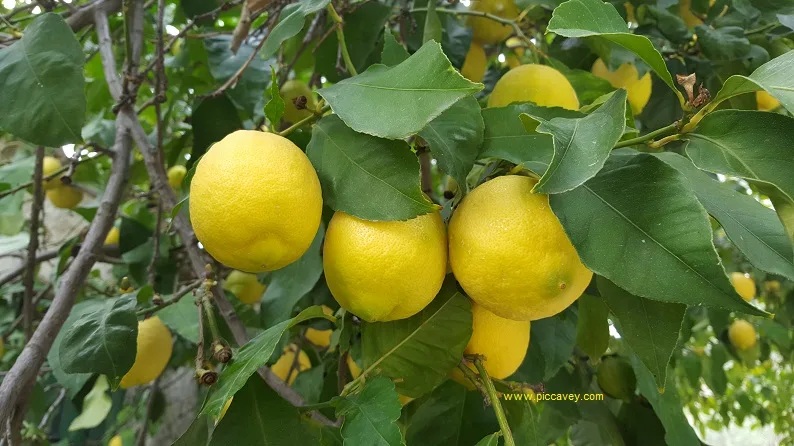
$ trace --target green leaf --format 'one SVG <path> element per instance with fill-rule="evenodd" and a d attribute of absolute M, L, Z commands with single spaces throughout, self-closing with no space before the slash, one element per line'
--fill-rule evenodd
<path fill-rule="evenodd" d="M 617 318 L 620 323 L 618 327 L 622 337 L 648 369 L 653 376 L 659 389 L 663 389 L 666 381 L 665 373 L 678 340 L 683 319 L 686 312 L 686 305 L 654 301 L 635 296 L 618 287 L 608 280 L 602 277 L 597 277 L 598 289 L 612 312 Z"/>
<path fill-rule="evenodd" d="M 195 106 L 191 119 L 191 125 L 193 133 L 193 145 L 190 159 L 186 167 L 190 170 L 213 144 L 219 141 L 232 132 L 244 128 L 234 105 L 225 94 L 214 98 L 210 97 L 200 99 Z"/>
<path fill-rule="evenodd" d="M 708 362 L 710 366 L 708 375 L 709 379 L 707 381 L 711 389 L 717 396 L 721 397 L 726 394 L 728 381 L 724 368 L 725 363 L 728 359 L 728 355 L 726 347 L 722 344 L 714 344 L 712 346 Z"/>
<path fill-rule="evenodd" d="M 389 29 L 384 33 L 384 45 L 381 57 L 381 63 L 389 67 L 397 65 L 406 60 L 410 56 L 408 52 L 396 39 Z"/>
<path fill-rule="evenodd" d="M 546 430 L 546 426 L 541 426 L 539 422 L 540 414 L 538 406 L 535 402 L 524 400 L 516 400 L 510 401 L 504 400 L 502 403 L 508 423 L 510 426 L 516 443 L 525 446 L 545 446 L 550 444 L 542 438 Z"/>
<path fill-rule="evenodd" d="M 678 96 L 680 103 L 684 103 L 683 95 L 677 89 L 661 55 L 647 37 L 630 33 L 627 24 L 612 5 L 598 0 L 569 0 L 555 9 L 548 25 L 547 31 L 567 37 L 588 38 L 597 40 L 602 39 L 625 48 L 640 57 Z"/>
<path fill-rule="evenodd" d="M 50 350 L 47 356 L 47 361 L 52 370 L 54 376 L 59 384 L 63 386 L 70 398 L 75 397 L 91 377 L 90 373 L 73 374 L 65 372 L 60 356 L 60 350 L 63 339 L 75 323 L 81 320 L 87 315 L 98 310 L 102 306 L 105 301 L 97 300 L 87 300 L 78 303 L 74 306 L 60 331 L 56 337 Z"/>
<path fill-rule="evenodd" d="M 335 320 L 332 316 L 325 315 L 320 306 L 313 306 L 306 309 L 294 318 L 280 323 L 264 331 L 244 345 L 235 353 L 231 362 L 225 367 L 200 413 L 217 418 L 224 404 L 244 386 L 249 377 L 255 373 L 258 368 L 266 364 L 272 355 L 283 333 L 290 328 L 306 320 L 317 318 L 326 318 L 330 320 Z"/>
<path fill-rule="evenodd" d="M 502 432 L 495 432 L 481 439 L 475 446 L 498 446 L 500 437 Z"/>
<path fill-rule="evenodd" d="M 743 28 L 738 26 L 728 26 L 714 29 L 704 25 L 697 25 L 696 30 L 699 46 L 706 57 L 712 60 L 730 60 L 739 59 L 747 56 L 751 48 L 750 42 L 745 36 Z"/>
<path fill-rule="evenodd" d="M 577 344 L 593 361 L 597 360 L 603 355 L 607 348 L 610 340 L 608 316 L 609 310 L 602 299 L 584 293 L 578 300 L 578 318 L 576 338 Z"/>
<path fill-rule="evenodd" d="M 547 134 L 553 136 L 554 154 L 549 167 L 533 189 L 534 192 L 546 194 L 562 193 L 573 189 L 594 176 L 603 166 L 612 149 L 624 133 L 627 90 L 619 89 L 600 107 L 592 113 L 582 118 L 575 119 L 557 118 L 546 120 L 539 116 L 521 115 L 522 120 L 530 131 Z"/>
<path fill-rule="evenodd" d="M 737 95 L 762 90 L 766 91 L 780 101 L 783 107 L 794 113 L 794 77 L 790 75 L 794 67 L 794 51 L 790 51 L 758 67 L 750 76 L 734 75 L 727 79 L 715 97 L 707 107 L 711 111 L 721 102 Z"/>
<path fill-rule="evenodd" d="M 235 85 L 224 93 L 236 106 L 249 114 L 263 110 L 264 92 L 267 84 L 269 63 L 265 60 L 266 56 L 260 51 L 259 55 L 252 60 Z M 243 43 L 236 53 L 232 53 L 230 46 L 232 35 L 221 35 L 204 38 L 204 44 L 207 54 L 210 72 L 215 80 L 219 83 L 225 82 L 237 73 L 255 50 L 254 46 L 248 43 Z"/>
<path fill-rule="evenodd" d="M 81 130 L 85 121 L 86 101 L 84 92 L 85 84 L 83 75 L 84 57 L 81 46 L 71 29 L 59 14 L 44 13 L 35 18 L 25 29 L 22 38 L 0 52 L 0 98 L 4 110 L 0 115 L 0 128 L 34 144 L 55 147 L 68 143 L 81 141 Z"/>
<path fill-rule="evenodd" d="M 270 123 L 272 128 L 276 128 L 280 122 L 280 121 L 285 109 L 285 104 L 283 99 L 281 98 L 279 89 L 278 80 L 275 69 L 272 65 L 271 68 L 271 83 L 268 91 L 270 98 L 265 105 L 264 110 L 265 115 Z"/>
<path fill-rule="evenodd" d="M 542 175 L 546 170 L 553 156 L 554 151 L 553 140 L 551 136 L 535 132 L 528 131 L 520 119 L 520 114 L 527 114 L 549 120 L 556 118 L 576 119 L 585 116 L 581 113 L 556 107 L 541 107 L 531 103 L 515 103 L 505 107 L 487 108 L 482 110 L 482 114 L 485 125 L 483 144 L 478 159 L 487 158 L 498 158 L 517 164 L 522 164 L 537 174 Z"/>
<path fill-rule="evenodd" d="M 250 446 L 305 445 L 317 444 L 317 440 L 309 423 L 301 415 L 296 408 L 282 398 L 257 375 L 249 377 L 242 390 L 236 394 L 226 414 L 214 430 L 210 444 L 212 446 L 222 446 L 235 444 Z"/>
<path fill-rule="evenodd" d="M 679 172 L 653 156 L 628 150 L 617 150 L 611 155 L 602 171 L 583 185 L 569 192 L 550 196 L 550 204 L 585 265 L 595 273 L 605 277 L 632 294 L 661 301 L 722 308 L 757 315 L 766 314 L 744 301 L 731 286 L 713 245 L 712 233 L 707 214 Z"/>
<path fill-rule="evenodd" d="M 178 302 L 163 309 L 157 313 L 164 324 L 188 341 L 194 344 L 198 344 L 198 322 L 195 298 L 190 294 L 181 298 Z"/>
<path fill-rule="evenodd" d="M 330 0 L 302 0 L 298 2 L 289 4 L 283 8 L 280 14 L 278 22 L 268 34 L 264 43 L 260 51 L 260 57 L 266 59 L 274 55 L 286 40 L 298 34 L 303 28 L 307 16 L 320 10 L 326 7 Z"/>
<path fill-rule="evenodd" d="M 207 445 L 210 437 L 211 431 L 214 427 L 214 424 L 208 415 L 199 415 L 191 424 L 183 434 L 174 442 L 172 446 L 202 446 Z"/>
<path fill-rule="evenodd" d="M 731 241 L 747 258 L 753 265 L 762 270 L 782 275 L 794 281 L 794 250 L 784 228 L 774 211 L 764 206 L 750 196 L 741 193 L 715 180 L 695 167 L 688 159 L 671 152 L 663 152 L 655 155 L 684 175 L 693 189 L 698 199 L 710 215 L 719 221 Z"/>
<path fill-rule="evenodd" d="M 135 314 L 136 294 L 132 293 L 104 301 L 100 307 L 75 322 L 65 334 L 60 346 L 60 361 L 66 373 L 95 373 L 108 375 L 114 388 L 120 380 L 132 366 L 135 360 L 136 350 L 130 347 L 137 345 L 138 322 Z"/>
<path fill-rule="evenodd" d="M 540 352 L 543 358 L 543 370 L 542 381 L 549 381 L 572 355 L 576 340 L 578 315 L 575 307 L 570 307 L 563 312 L 555 316 L 534 321 L 530 324 L 530 349 Z"/>
<path fill-rule="evenodd" d="M 68 428 L 69 432 L 85 429 L 91 429 L 100 425 L 107 417 L 112 407 L 112 400 L 107 391 L 110 387 L 108 383 L 107 379 L 104 375 L 100 375 L 96 380 L 94 385 L 91 390 L 84 398 L 82 404 L 82 409 L 80 415 L 73 419 Z"/>
<path fill-rule="evenodd" d="M 358 446 L 400 446 L 404 444 L 400 430 L 396 422 L 401 412 L 401 406 L 393 383 L 387 378 L 379 376 L 367 381 L 360 394 L 338 399 L 336 413 L 337 417 L 345 417 L 341 430 L 345 443 Z"/>
<path fill-rule="evenodd" d="M 549 65 L 561 72 L 566 77 L 573 87 L 581 104 L 591 104 L 597 99 L 616 90 L 607 80 L 596 76 L 588 71 L 568 68 L 565 64 L 555 59 L 549 58 Z"/>
<path fill-rule="evenodd" d="M 429 145 L 430 150 L 437 161 L 440 168 L 455 179 L 460 188 L 465 189 L 467 175 L 471 170 L 479 152 L 483 141 L 484 124 L 479 103 L 474 97 L 466 97 L 456 103 L 428 124 L 419 134 Z"/>
<path fill-rule="evenodd" d="M 441 22 L 435 9 L 437 4 L 431 0 L 427 5 L 427 10 L 425 15 L 425 19 L 423 31 L 423 44 L 432 40 L 440 43 L 442 40 L 442 27 Z"/>
<path fill-rule="evenodd" d="M 601 445 L 606 446 L 625 446 L 625 442 L 621 433 L 619 425 L 615 417 L 604 402 L 589 402 L 580 406 L 580 410 L 583 418 L 571 428 L 571 440 L 573 444 Z"/>
<path fill-rule="evenodd" d="M 312 289 L 319 279 L 323 269 L 321 253 L 325 229 L 322 222 L 308 250 L 296 261 L 272 273 L 270 282 L 264 294 L 261 312 L 265 327 L 270 327 L 289 318 L 296 304 Z"/>
<path fill-rule="evenodd" d="M 421 312 L 409 318 L 395 321 L 363 324 L 362 331 L 362 349 L 366 374 L 378 369 L 385 376 L 400 379 L 397 385 L 398 393 L 411 397 L 418 397 L 431 390 L 445 379 L 449 373 L 462 359 L 463 351 L 471 336 L 471 305 L 468 299 L 458 291 L 453 277 L 449 275 L 435 299 Z"/>
<path fill-rule="evenodd" d="M 433 41 L 422 46 L 419 50 L 397 66 L 373 65 L 363 73 L 320 90 L 321 94 L 345 123 L 355 131 L 389 139 L 402 139 L 417 133 L 445 110 L 464 97 L 474 94 L 482 89 L 482 85 L 469 82 L 453 68 L 437 43 Z"/>
<path fill-rule="evenodd" d="M 419 181 L 419 162 L 404 141 L 382 139 L 353 131 L 336 115 L 330 115 L 321 119 L 313 128 L 311 140 L 307 148 L 307 155 L 317 171 L 322 185 L 324 203 L 333 209 L 368 220 L 406 220 L 432 211 L 435 207 L 422 193 Z M 361 198 L 362 190 L 367 192 L 366 200 Z"/>

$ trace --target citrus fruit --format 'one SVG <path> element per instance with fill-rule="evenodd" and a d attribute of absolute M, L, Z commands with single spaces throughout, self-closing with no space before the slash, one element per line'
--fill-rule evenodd
<path fill-rule="evenodd" d="M 42 177 L 47 177 L 53 174 L 57 171 L 62 168 L 61 161 L 54 157 L 44 156 L 42 163 Z M 45 180 L 43 183 L 44 190 L 50 190 L 61 186 L 60 176 L 57 176 L 49 180 Z"/>
<path fill-rule="evenodd" d="M 295 344 L 291 344 L 285 348 L 283 353 L 276 362 L 271 367 L 271 369 L 275 375 L 279 377 L 282 381 L 286 381 L 291 386 L 299 372 L 307 370 L 311 367 L 311 362 L 307 354 L 302 350 L 299 351 L 298 356 L 297 363 L 293 369 L 297 347 Z M 287 375 L 290 375 L 288 382 L 287 379 Z"/>
<path fill-rule="evenodd" d="M 578 99 L 572 86 L 562 73 L 552 67 L 536 64 L 525 64 L 509 70 L 496 84 L 488 100 L 488 107 L 501 107 L 516 102 L 533 102 L 539 106 L 550 107 L 560 107 L 571 110 L 579 109 Z"/>
<path fill-rule="evenodd" d="M 444 224 L 438 212 L 433 212 L 405 221 L 366 221 L 337 210 L 330 222 L 326 234 L 323 256 L 324 271 L 327 284 L 333 296 L 342 307 L 368 322 L 385 321 L 408 318 L 423 309 L 436 295 L 440 289 L 446 273 L 447 255 L 447 242 Z"/>
<path fill-rule="evenodd" d="M 348 366 L 351 375 L 353 379 L 355 379 L 359 377 L 362 371 L 361 367 L 355 362 L 350 354 L 348 354 L 347 357 L 346 362 Z"/>
<path fill-rule="evenodd" d="M 632 109 L 633 114 L 636 115 L 640 113 L 648 102 L 651 95 L 652 81 L 650 72 L 646 72 L 640 79 L 637 68 L 633 64 L 627 63 L 622 64 L 616 71 L 610 71 L 602 59 L 597 59 L 593 65 L 591 71 L 593 75 L 604 79 L 610 82 L 613 87 L 626 89 L 629 103 Z"/>
<path fill-rule="evenodd" d="M 173 190 L 177 190 L 181 189 L 181 185 L 187 173 L 186 167 L 181 165 L 177 165 L 170 168 L 167 173 L 168 182 L 170 186 Z"/>
<path fill-rule="evenodd" d="M 289 80 L 284 83 L 280 90 L 280 95 L 284 101 L 285 107 L 283 116 L 284 120 L 294 123 L 313 114 L 311 110 L 317 107 L 316 101 L 313 96 L 312 91 L 306 83 L 298 80 Z M 293 100 L 303 95 L 307 100 L 305 109 L 298 110 Z"/>
<path fill-rule="evenodd" d="M 149 383 L 158 377 L 164 370 L 172 354 L 172 336 L 169 330 L 157 316 L 153 316 L 138 323 L 137 348 L 135 361 L 132 367 L 122 379 L 120 384 L 122 388 L 126 388 Z"/>
<path fill-rule="evenodd" d="M 271 133 L 241 130 L 233 133 L 211 147 L 199 162 L 190 187 L 190 216 L 198 239 L 213 257 L 229 267 L 248 272 L 263 272 L 281 268 L 297 260 L 309 247 L 319 228 L 322 209 L 322 198 L 319 180 L 313 167 L 304 153 L 288 139 Z"/>
<path fill-rule="evenodd" d="M 509 51 L 506 57 L 506 61 L 507 65 L 511 68 L 515 68 L 521 64 L 521 58 L 523 57 L 525 50 L 522 43 L 521 39 L 517 37 L 512 37 L 506 40 L 506 45 Z"/>
<path fill-rule="evenodd" d="M 757 333 L 754 327 L 748 321 L 737 319 L 729 326 L 728 336 L 731 343 L 737 350 L 747 350 L 755 346 Z"/>
<path fill-rule="evenodd" d="M 732 283 L 737 293 L 746 301 L 750 301 L 756 296 L 756 285 L 752 278 L 740 272 L 732 272 L 730 278 Z"/>
<path fill-rule="evenodd" d="M 466 56 L 465 60 L 461 69 L 461 74 L 472 82 L 481 82 L 484 76 L 487 66 L 487 56 L 481 44 L 476 42 L 472 42 Z"/>
<path fill-rule="evenodd" d="M 703 23 L 702 19 L 697 16 L 692 12 L 691 7 L 691 0 L 680 0 L 679 5 L 679 15 L 681 18 L 689 28 L 692 28 Z"/>
<path fill-rule="evenodd" d="M 123 446 L 123 441 L 120 435 L 116 435 L 108 442 L 108 446 Z"/>
<path fill-rule="evenodd" d="M 119 244 L 120 238 L 120 229 L 114 226 L 110 230 L 107 235 L 104 241 L 105 246 L 111 245 L 115 245 Z"/>
<path fill-rule="evenodd" d="M 513 33 L 513 27 L 498 22 L 486 17 L 469 16 L 468 23 L 473 30 L 473 41 L 485 44 L 495 44 L 503 41 Z M 519 14 L 519 10 L 511 0 L 473 0 L 470 4 L 470 10 L 491 14 L 506 19 L 513 19 L 517 18 Z"/>
<path fill-rule="evenodd" d="M 63 185 L 47 191 L 46 196 L 55 207 L 67 209 L 73 209 L 77 207 L 82 200 L 83 196 L 82 190 L 73 186 L 67 185 Z"/>
<path fill-rule="evenodd" d="M 330 346 L 331 337 L 333 330 L 329 329 L 321 330 L 310 327 L 308 327 L 305 334 L 306 339 L 316 346 L 324 348 Z"/>
<path fill-rule="evenodd" d="M 512 175 L 496 178 L 480 185 L 464 198 L 453 214 L 449 226 L 449 254 L 451 267 L 455 277 L 472 300 L 501 317 L 516 320 L 534 320 L 552 316 L 564 310 L 580 296 L 591 280 L 592 274 L 582 263 L 558 220 L 549 207 L 548 196 L 531 192 L 536 181 L 527 177 Z"/>
<path fill-rule="evenodd" d="M 258 282 L 256 275 L 239 271 L 232 271 L 227 277 L 224 283 L 224 289 L 230 291 L 242 302 L 249 305 L 254 304 L 260 301 L 266 288 L 266 286 Z"/>
<path fill-rule="evenodd" d="M 617 356 L 609 356 L 602 359 L 597 371 L 597 381 L 599 386 L 605 394 L 613 398 L 628 401 L 634 399 L 636 388 L 636 377 L 632 367 L 628 360 Z"/>
<path fill-rule="evenodd" d="M 476 303 L 472 303 L 472 335 L 464 352 L 468 354 L 477 354 L 485 357 L 484 365 L 489 376 L 499 379 L 503 379 L 513 374 L 519 367 L 523 361 L 530 341 L 530 322 L 505 319 L 491 312 Z"/>
<path fill-rule="evenodd" d="M 756 93 L 757 109 L 763 111 L 773 111 L 780 107 L 780 102 L 772 95 L 765 91 L 757 91 Z"/>

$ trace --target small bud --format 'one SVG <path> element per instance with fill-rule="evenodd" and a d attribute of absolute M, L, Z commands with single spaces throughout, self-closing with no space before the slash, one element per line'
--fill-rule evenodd
<path fill-rule="evenodd" d="M 705 88 L 701 83 L 698 88 L 698 94 L 692 102 L 693 107 L 700 107 L 704 105 L 709 102 L 711 98 L 709 90 Z"/>
<path fill-rule="evenodd" d="M 446 190 L 448 191 L 444 191 L 443 195 L 445 199 L 450 200 L 453 198 L 454 198 L 454 192 L 452 191 Z"/>
<path fill-rule="evenodd" d="M 224 363 L 228 363 L 232 358 L 232 352 L 231 348 L 225 345 L 219 341 L 215 341 L 212 346 L 213 352 L 213 357 L 219 362 Z"/>
<path fill-rule="evenodd" d="M 297 110 L 303 110 L 307 108 L 308 99 L 304 96 L 299 96 L 295 98 L 292 101 Z"/>
<path fill-rule="evenodd" d="M 197 371 L 197 379 L 201 384 L 206 386 L 210 386 L 216 383 L 218 379 L 218 374 L 210 370 L 202 369 Z"/>
<path fill-rule="evenodd" d="M 64 175 L 59 178 L 62 184 L 66 185 L 70 185 L 72 184 L 72 180 L 71 176 L 65 175 Z"/>
<path fill-rule="evenodd" d="M 133 292 L 134 290 L 128 278 L 129 277 L 124 276 L 121 280 L 119 285 L 119 289 L 122 294 L 125 294 Z"/>
<path fill-rule="evenodd" d="M 163 305 L 164 302 L 162 298 L 159 294 L 155 294 L 152 299 L 153 304 L 158 306 Z"/>

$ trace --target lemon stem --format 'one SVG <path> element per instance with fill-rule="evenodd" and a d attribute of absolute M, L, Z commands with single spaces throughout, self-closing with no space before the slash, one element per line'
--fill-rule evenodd
<path fill-rule="evenodd" d="M 356 76 L 358 73 L 353 64 L 346 45 L 343 27 L 343 20 L 336 11 L 331 2 L 330 1 L 327 7 L 330 16 L 336 24 L 336 33 L 339 44 L 339 46 L 346 69 L 351 76 Z"/>
<path fill-rule="evenodd" d="M 669 125 L 648 133 L 648 134 L 638 137 L 619 142 L 614 146 L 614 149 L 626 147 L 644 143 L 648 143 L 657 137 L 673 131 L 677 131 L 678 121 Z"/>
<path fill-rule="evenodd" d="M 312 404 L 302 406 L 298 406 L 297 409 L 300 411 L 310 411 L 328 408 L 335 407 L 337 401 L 333 399 L 328 401 Z"/>
<path fill-rule="evenodd" d="M 206 288 L 202 294 L 201 300 L 201 304 L 204 310 L 209 327 L 214 341 L 218 341 L 223 338 L 221 338 L 214 312 L 214 309 L 210 300 L 211 291 Z"/>
<path fill-rule="evenodd" d="M 474 363 L 479 372 L 480 378 L 488 394 L 502 433 L 504 440 L 506 446 L 515 446 L 515 442 L 495 388 L 485 369 L 482 359 L 479 357 L 474 359 Z"/>
<path fill-rule="evenodd" d="M 292 133 L 299 128 L 306 124 L 314 121 L 320 118 L 325 113 L 331 109 L 330 105 L 326 105 L 318 112 L 312 114 L 302 119 L 286 129 L 278 133 L 279 136 L 283 136 L 285 137 Z"/>
<path fill-rule="evenodd" d="M 478 377 L 466 364 L 466 360 L 462 360 L 458 365 L 458 367 L 466 378 L 475 385 L 476 388 L 486 397 L 490 398 L 487 391 Z"/>

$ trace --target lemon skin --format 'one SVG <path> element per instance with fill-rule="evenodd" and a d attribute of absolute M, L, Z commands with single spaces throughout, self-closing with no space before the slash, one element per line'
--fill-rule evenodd
<path fill-rule="evenodd" d="M 751 301 L 756 295 L 756 286 L 753 279 L 740 272 L 732 272 L 730 278 L 732 283 L 737 293 L 747 302 Z"/>
<path fill-rule="evenodd" d="M 362 370 L 348 353 L 346 361 L 349 370 L 353 379 L 357 379 L 361 374 Z M 406 396 L 398 393 L 398 398 L 402 407 L 414 400 L 416 398 Z"/>
<path fill-rule="evenodd" d="M 495 44 L 503 41 L 510 36 L 513 31 L 511 26 L 505 25 L 485 17 L 469 16 L 468 23 L 473 30 L 473 40 L 482 44 Z M 507 19 L 514 19 L 518 17 L 519 11 L 515 4 L 510 0 L 473 0 L 470 5 L 471 10 L 490 14 Z"/>
<path fill-rule="evenodd" d="M 108 233 L 104 241 L 104 246 L 114 245 L 118 245 L 120 240 L 120 230 L 116 227 L 112 227 Z"/>
<path fill-rule="evenodd" d="M 280 95 L 284 101 L 285 107 L 283 119 L 289 122 L 294 123 L 312 115 L 311 109 L 315 109 L 317 104 L 311 90 L 307 84 L 298 80 L 289 80 L 284 83 L 280 90 Z M 307 97 L 306 109 L 298 110 L 293 101 L 293 100 L 301 96 Z"/>
<path fill-rule="evenodd" d="M 436 295 L 440 289 L 446 273 L 447 257 L 447 243 L 445 227 L 438 212 L 433 212 L 405 221 L 366 221 L 339 211 L 334 214 L 329 224 L 324 245 L 323 262 L 326 281 L 333 296 L 342 307 L 368 322 L 387 321 L 407 318 L 421 311 Z"/>
<path fill-rule="evenodd" d="M 167 173 L 167 177 L 169 185 L 173 190 L 177 190 L 181 189 L 182 183 L 187 173 L 186 167 L 181 165 L 177 165 L 170 168 Z"/>
<path fill-rule="evenodd" d="M 271 370 L 283 381 L 286 381 L 287 376 L 292 369 L 296 354 L 297 346 L 291 343 L 284 351 L 277 361 L 271 366 Z M 291 386 L 300 371 L 301 372 L 311 368 L 311 362 L 309 357 L 304 351 L 300 350 L 298 354 L 298 363 L 295 369 L 292 373 L 287 384 Z"/>
<path fill-rule="evenodd" d="M 731 343 L 737 350 L 747 350 L 755 346 L 757 335 L 755 328 L 748 322 L 737 318 L 729 327 L 728 336 Z"/>
<path fill-rule="evenodd" d="M 68 185 L 62 185 L 62 186 L 48 190 L 46 196 L 55 207 L 66 209 L 75 209 L 83 199 L 83 192 L 78 188 Z"/>
<path fill-rule="evenodd" d="M 484 365 L 489 376 L 499 379 L 507 378 L 516 371 L 524 360 L 530 340 L 530 321 L 517 321 L 503 318 L 489 311 L 480 305 L 472 303 L 472 335 L 464 352 L 471 355 L 475 354 L 485 356 Z"/>
<path fill-rule="evenodd" d="M 229 275 L 224 283 L 224 289 L 231 291 L 240 301 L 246 304 L 251 305 L 259 302 L 267 286 L 259 283 L 255 274 L 246 273 L 241 271 L 232 271 Z"/>
<path fill-rule="evenodd" d="M 122 436 L 116 435 L 108 442 L 108 446 L 123 446 L 123 441 L 121 437 Z"/>
<path fill-rule="evenodd" d="M 580 296 L 591 280 L 593 274 L 582 263 L 557 218 L 550 209 L 547 196 L 530 192 L 536 181 L 524 176 L 513 175 L 495 178 L 477 187 L 465 198 L 454 212 L 449 224 L 449 252 L 451 268 L 457 280 L 472 300 L 501 317 L 516 320 L 534 320 L 552 316 L 564 310 Z"/>
<path fill-rule="evenodd" d="M 485 51 L 481 45 L 476 42 L 472 42 L 461 70 L 461 74 L 472 82 L 481 82 L 485 73 L 487 65 L 487 57 Z"/>
<path fill-rule="evenodd" d="M 172 336 L 169 330 L 157 316 L 153 316 L 138 323 L 137 348 L 135 361 L 132 367 L 122 379 L 120 385 L 124 389 L 139 385 L 148 384 L 159 376 L 167 365 L 172 353 Z"/>
<path fill-rule="evenodd" d="M 516 102 L 532 102 L 540 106 L 549 107 L 559 107 L 571 110 L 579 109 L 579 102 L 574 89 L 570 83 L 561 72 L 551 67 L 537 64 L 525 64 L 509 70 L 496 84 L 488 100 L 488 107 L 501 107 Z"/>
<path fill-rule="evenodd" d="M 313 328 L 309 327 L 306 331 L 305 336 L 311 343 L 319 347 L 324 348 L 330 346 L 331 337 L 333 330 L 329 329 L 324 330 L 320 330 Z"/>
<path fill-rule="evenodd" d="M 593 65 L 591 71 L 593 75 L 604 79 L 610 82 L 613 87 L 626 89 L 629 103 L 632 109 L 632 113 L 636 115 L 640 114 L 649 101 L 651 95 L 652 83 L 650 72 L 647 72 L 641 79 L 636 68 L 633 64 L 627 63 L 622 64 L 616 71 L 610 71 L 602 59 L 597 59 Z"/>
<path fill-rule="evenodd" d="M 765 91 L 757 91 L 756 96 L 757 108 L 761 111 L 773 111 L 780 107 L 780 102 L 772 95 Z"/>
<path fill-rule="evenodd" d="M 271 133 L 242 130 L 232 133 L 211 147 L 199 162 L 190 187 L 190 216 L 198 239 L 213 257 L 227 266 L 246 272 L 263 272 L 281 268 L 297 260 L 309 247 L 319 228 L 322 209 L 322 198 L 319 180 L 313 167 L 304 153 L 288 139 Z"/>
<path fill-rule="evenodd" d="M 42 176 L 46 177 L 53 174 L 57 171 L 62 168 L 61 162 L 56 158 L 48 156 L 44 156 L 42 163 Z M 45 190 L 50 190 L 61 186 L 63 184 L 60 180 L 61 176 L 57 176 L 51 179 L 43 181 L 43 186 Z"/>
<path fill-rule="evenodd" d="M 608 395 L 613 398 L 629 401 L 634 398 L 636 390 L 636 376 L 630 363 L 626 359 L 619 357 L 611 356 L 603 359 L 600 364 L 597 371 L 597 381 L 601 389 Z"/>

